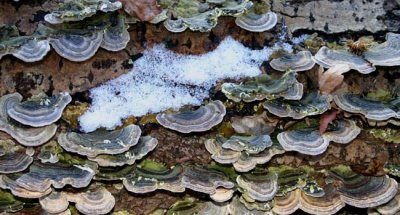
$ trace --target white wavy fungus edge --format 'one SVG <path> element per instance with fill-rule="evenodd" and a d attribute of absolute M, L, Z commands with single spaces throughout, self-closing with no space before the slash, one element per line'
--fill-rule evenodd
<path fill-rule="evenodd" d="M 121 124 L 121 120 L 131 116 L 142 116 L 148 113 L 155 113 L 169 109 L 178 109 L 184 105 L 201 105 L 204 99 L 209 96 L 209 90 L 215 85 L 218 80 L 227 79 L 238 79 L 242 77 L 253 77 L 261 74 L 260 66 L 273 52 L 281 47 L 275 46 L 271 48 L 266 47 L 261 50 L 252 50 L 244 46 L 230 37 L 226 37 L 214 51 L 201 55 L 184 55 L 175 53 L 158 44 L 144 51 L 143 56 L 134 62 L 132 71 L 91 90 L 90 95 L 92 99 L 92 104 L 88 111 L 79 118 L 81 130 L 85 132 L 90 132 L 100 127 L 112 129 Z"/>

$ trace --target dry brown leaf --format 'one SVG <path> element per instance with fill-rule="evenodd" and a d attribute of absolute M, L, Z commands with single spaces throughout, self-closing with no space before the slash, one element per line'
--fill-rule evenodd
<path fill-rule="evenodd" d="M 320 119 L 320 126 L 319 130 L 321 135 L 325 132 L 328 127 L 329 123 L 330 123 L 337 118 L 336 117 L 339 112 L 338 110 L 332 110 L 334 111 L 327 112 L 322 115 Z"/>
<path fill-rule="evenodd" d="M 129 15 L 138 17 L 141 21 L 149 21 L 151 20 L 163 10 L 161 8 L 158 4 L 156 0 L 121 0 L 124 9 Z"/>
<path fill-rule="evenodd" d="M 320 66 L 319 71 L 319 88 L 322 94 L 328 94 L 335 90 L 343 81 L 344 77 L 342 74 L 349 71 L 350 67 L 346 64 L 337 64 L 339 65 L 335 65 L 326 71 L 324 73 L 324 70 L 322 66 Z"/>

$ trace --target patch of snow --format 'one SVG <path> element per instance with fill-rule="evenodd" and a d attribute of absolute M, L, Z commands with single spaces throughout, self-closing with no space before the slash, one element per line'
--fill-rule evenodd
<path fill-rule="evenodd" d="M 293 53 L 293 46 L 291 44 L 284 42 L 286 43 L 278 43 L 274 45 L 274 50 L 278 50 L 281 49 L 287 52 L 288 53 Z"/>
<path fill-rule="evenodd" d="M 238 79 L 242 77 L 253 77 L 261 74 L 260 67 L 263 61 L 267 60 L 274 50 L 281 47 L 265 48 L 261 50 L 252 50 L 243 46 L 242 44 L 229 37 L 227 37 L 214 51 L 201 55 L 184 55 L 175 53 L 165 48 L 165 46 L 160 44 L 144 51 L 143 56 L 134 62 L 132 71 L 91 90 L 92 105 L 86 113 L 79 118 L 81 130 L 85 132 L 90 132 L 100 127 L 104 127 L 108 129 L 112 129 L 121 124 L 121 120 L 130 116 L 142 116 L 148 113 L 155 113 L 166 110 L 171 108 L 176 110 L 183 106 L 188 104 L 195 105 L 201 105 L 204 99 L 209 96 L 209 90 L 215 85 L 218 80 L 229 78 L 234 79 Z"/>
<path fill-rule="evenodd" d="M 304 42 L 304 41 L 310 37 L 310 35 L 308 34 L 304 34 L 302 35 L 301 35 L 297 37 L 293 37 L 292 39 L 292 43 L 295 45 L 297 45 Z"/>

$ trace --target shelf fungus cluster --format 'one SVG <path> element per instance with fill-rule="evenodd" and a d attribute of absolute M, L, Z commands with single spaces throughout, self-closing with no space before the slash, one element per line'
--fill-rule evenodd
<path fill-rule="evenodd" d="M 340 64 L 344 64 L 348 65 L 352 69 L 357 71 L 363 74 L 368 74 L 376 70 L 375 66 L 396 66 L 400 65 L 400 53 L 398 49 L 400 42 L 400 35 L 398 34 L 388 32 L 386 36 L 386 42 L 379 44 L 373 44 L 366 49 L 362 51 L 361 55 L 358 55 L 348 50 L 342 49 L 338 50 L 334 50 L 327 47 L 326 46 L 322 47 L 314 57 L 315 61 L 319 64 L 326 68 L 329 68 L 335 65 Z"/>
<path fill-rule="evenodd" d="M 219 163 L 224 164 L 232 164 L 236 171 L 241 172 L 246 172 L 251 170 L 255 168 L 259 164 L 265 164 L 274 156 L 285 152 L 281 146 L 273 144 L 268 135 L 263 136 L 241 137 L 239 142 L 237 137 L 233 136 L 232 138 L 227 140 L 223 137 L 217 137 L 213 139 L 209 139 L 205 141 L 205 146 L 207 150 L 211 155 L 212 158 Z M 258 148 L 258 150 L 251 153 L 245 150 L 237 150 L 229 148 L 229 142 L 236 142 L 236 144 L 241 145 L 241 148 Z M 270 141 L 264 142 L 266 141 L 262 139 L 267 139 Z"/>
<path fill-rule="evenodd" d="M 0 27 L 0 32 L 4 33 L 0 39 L 0 58 L 9 54 L 25 62 L 34 62 L 42 60 L 50 50 L 50 46 L 61 56 L 71 61 L 80 62 L 87 60 L 93 56 L 100 47 L 113 52 L 119 51 L 124 49 L 131 38 L 128 31 L 128 26 L 124 15 L 112 14 L 101 14 L 95 17 L 91 17 L 84 24 L 60 24 L 53 26 L 39 26 L 36 32 L 29 36 L 20 36 L 17 29 L 12 26 L 6 26 Z M 65 9 L 71 9 L 70 2 L 75 2 L 72 4 L 81 4 L 77 1 L 69 1 L 65 3 Z M 65 14 L 59 16 L 66 18 L 70 15 L 75 18 L 77 18 L 68 11 L 64 11 Z M 55 16 L 48 13 L 45 17 Z M 53 17 L 51 22 L 56 22 Z"/>
<path fill-rule="evenodd" d="M 376 177 L 370 176 L 365 176 L 352 172 L 349 167 L 343 166 L 336 166 L 329 170 L 316 171 L 308 168 L 308 173 L 303 174 L 296 174 L 296 171 L 288 169 L 283 171 L 276 168 L 272 168 L 268 171 L 260 171 L 258 170 L 251 174 L 247 173 L 238 176 L 236 181 L 239 191 L 243 194 L 240 196 L 234 195 L 231 201 L 222 203 L 204 202 L 199 202 L 192 199 L 186 199 L 178 201 L 169 209 L 168 214 L 171 214 L 179 212 L 185 214 L 208 214 L 211 212 L 221 214 L 295 214 L 298 209 L 310 214 L 335 214 L 344 208 L 346 204 L 361 208 L 371 208 L 370 211 L 379 214 L 393 214 L 399 210 L 397 190 L 397 184 L 395 180 L 385 176 Z M 312 180 L 316 173 L 322 181 L 318 183 Z M 288 189 L 284 184 L 292 183 L 293 189 Z M 329 174 L 321 174 L 325 172 Z"/>
<path fill-rule="evenodd" d="M 281 1 L 225 0 L 73 0 L 45 2 L 49 4 L 36 13 L 31 22 L 41 21 L 29 34 L 20 30 L 22 23 L 16 22 L 14 26 L 0 24 L 0 61 L 0 76 L 18 83 L 3 90 L 0 99 L 0 213 L 43 214 L 184 214 L 224 215 L 307 214 L 329 215 L 356 208 L 362 214 L 400 214 L 400 193 L 397 181 L 400 175 L 399 143 L 400 109 L 398 70 L 400 63 L 400 34 L 388 32 L 385 40 L 375 44 L 374 40 L 347 41 L 345 45 L 327 42 L 316 36 L 301 36 L 289 41 L 286 23 L 295 19 Z M 71 67 L 89 63 L 94 68 L 107 67 L 115 61 L 124 62 L 119 66 L 113 67 L 111 73 L 121 69 L 133 68 L 130 73 L 98 84 L 94 89 L 70 95 L 53 86 L 64 75 L 40 76 L 41 61 L 51 49 L 64 59 L 57 56 L 59 67 L 66 67 L 65 59 L 78 63 L 66 62 Z M 25 67 L 33 69 L 40 80 L 25 80 Z M 39 91 L 41 87 L 33 89 L 39 82 L 49 84 L 49 89 L 44 93 L 25 98 Z M 105 49 L 103 60 L 88 61 L 100 48 Z M 182 45 L 181 40 L 185 43 L 184 51 L 177 52 L 170 50 Z M 88 77 L 78 76 L 89 81 L 102 72 L 95 72 Z M 310 14 L 310 20 L 319 19 L 318 14 Z M 26 6 L 21 3 L 12 3 L 9 7 Z M 43 1 L 36 1 L 28 6 L 43 4 Z M 192 39 L 198 36 L 202 45 Z M 122 56 L 115 54 L 127 48 Z M 14 78 L 14 65 L 19 71 Z M 265 34 L 276 26 L 280 28 Z M 73 85 L 75 80 L 65 79 Z M 79 103 L 85 108 L 75 108 Z M 13 60 L 24 61 L 14 64 Z M 306 3 L 299 1 L 298 6 Z"/>
<path fill-rule="evenodd" d="M 221 1 L 206 1 L 204 4 L 196 1 L 191 3 L 183 3 L 175 5 L 171 2 L 166 2 L 168 7 L 173 9 L 172 10 L 173 17 L 167 18 L 163 23 L 165 28 L 169 31 L 175 33 L 184 32 L 187 28 L 193 31 L 208 32 L 218 24 L 218 18 L 221 16 L 230 16 L 235 17 L 235 24 L 241 28 L 251 32 L 264 32 L 274 28 L 278 20 L 277 14 L 269 10 L 255 11 L 254 4 L 252 1 L 246 0 L 234 1 L 236 0 L 223 0 Z M 184 8 L 182 7 L 190 5 L 190 9 Z M 266 7 L 268 5 L 264 3 Z"/>
<path fill-rule="evenodd" d="M 103 187 L 98 187 L 94 186 L 85 191 L 77 193 L 61 192 L 54 191 L 50 194 L 39 199 L 40 204 L 44 210 L 51 214 L 58 214 L 68 210 L 69 202 L 74 202 L 76 209 L 80 212 L 84 214 L 106 214 L 110 212 L 113 208 L 115 204 L 115 199 L 108 190 Z"/>
<path fill-rule="evenodd" d="M 6 132 L 18 142 L 25 146 L 38 146 L 50 140 L 55 134 L 58 126 L 54 124 L 61 116 L 63 110 L 71 100 L 71 96 L 67 93 L 61 93 L 55 96 L 49 97 L 42 95 L 22 102 L 22 96 L 17 93 L 13 93 L 4 96 L 0 98 L 0 130 Z"/>
<path fill-rule="evenodd" d="M 288 71 L 279 78 L 275 79 L 268 75 L 264 74 L 247 81 L 241 84 L 229 83 L 224 83 L 221 90 L 225 95 L 228 98 L 236 102 L 244 101 L 245 102 L 251 102 L 265 99 L 270 100 L 277 98 L 283 98 L 289 100 L 299 100 L 303 95 L 303 85 L 297 81 L 296 77 L 296 73 L 292 71 Z"/>
<path fill-rule="evenodd" d="M 395 122 L 400 118 L 400 113 L 398 109 L 399 105 L 399 98 L 394 99 L 388 102 L 376 101 L 364 98 L 358 95 L 348 93 L 344 93 L 340 94 L 334 96 L 334 100 L 337 106 L 338 106 L 343 110 L 350 113 L 355 114 L 361 114 L 372 124 L 389 122 L 393 124 L 400 124 Z"/>
<path fill-rule="evenodd" d="M 86 1 L 69 0 L 62 3 L 60 3 L 58 8 L 50 13 L 45 15 L 44 20 L 51 24 L 60 24 L 64 22 L 80 21 L 88 17 L 95 15 L 97 11 L 106 12 L 110 12 L 115 11 L 123 7 L 122 6 L 121 2 L 117 1 L 102 0 Z"/>
<path fill-rule="evenodd" d="M 332 123 L 332 126 L 328 127 L 325 133 L 321 134 L 318 127 L 313 127 L 313 126 L 297 129 L 282 132 L 277 135 L 277 139 L 283 148 L 288 151 L 296 151 L 302 153 L 302 154 L 315 155 L 321 154 L 325 152 L 331 141 L 338 143 L 345 144 L 350 142 L 357 137 L 361 130 L 355 123 L 354 121 L 346 120 L 337 121 Z"/>
<path fill-rule="evenodd" d="M 26 62 L 34 62 L 42 60 L 50 50 L 50 44 L 57 53 L 68 60 L 82 62 L 92 57 L 100 47 L 110 51 L 119 51 L 125 48 L 130 39 L 128 31 L 129 24 L 133 25 L 140 20 L 148 21 L 153 24 L 163 22 L 164 27 L 169 31 L 175 33 L 182 32 L 188 29 L 194 31 L 207 32 L 217 26 L 219 16 L 231 16 L 236 18 L 236 25 L 248 31 L 255 32 L 263 32 L 272 29 L 277 23 L 278 19 L 277 14 L 268 10 L 269 3 L 256 3 L 263 4 L 264 9 L 260 11 L 254 8 L 254 2 L 247 0 L 227 0 L 215 2 L 197 2 L 176 4 L 172 1 L 163 1 L 160 6 L 156 3 L 132 3 L 128 1 L 100 0 L 87 0 L 83 1 L 69 0 L 61 3 L 44 16 L 44 20 L 51 25 L 38 27 L 37 31 L 31 35 L 21 36 L 15 26 L 0 26 L 0 59 L 6 55 L 11 55 Z M 130 17 L 126 21 L 124 13 L 118 10 L 122 8 L 129 12 L 133 10 L 136 17 Z M 103 17 L 119 17 L 117 21 L 113 18 L 105 18 Z M 148 17 L 146 15 L 144 11 L 149 12 Z M 147 20 L 149 15 L 153 19 Z M 190 9 L 185 8 L 190 4 Z M 85 23 L 80 26 L 80 22 Z"/>
<path fill-rule="evenodd" d="M 104 23 L 105 27 L 97 27 L 92 31 L 88 31 L 84 29 L 66 29 L 62 30 L 50 39 L 50 44 L 59 55 L 71 61 L 81 62 L 89 59 L 95 54 L 100 47 L 110 51 L 119 51 L 125 48 L 130 39 L 125 22 L 125 18 L 119 15 L 115 23 L 111 22 L 112 18 Z"/>
<path fill-rule="evenodd" d="M 50 51 L 50 45 L 44 34 L 46 29 L 40 27 L 37 32 L 30 36 L 20 36 L 18 29 L 14 26 L 0 25 L 0 61 L 3 56 L 8 55 L 12 55 L 17 58 L 23 61 L 28 62 L 33 62 L 42 60 L 46 54 Z"/>

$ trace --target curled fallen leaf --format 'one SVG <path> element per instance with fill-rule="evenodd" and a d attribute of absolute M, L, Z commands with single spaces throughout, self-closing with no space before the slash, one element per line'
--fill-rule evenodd
<path fill-rule="evenodd" d="M 125 11 L 126 12 L 130 15 L 132 16 L 136 16 L 138 18 L 142 21 L 149 21 L 151 20 L 159 14 L 160 14 L 162 10 L 160 6 L 157 2 L 156 0 L 121 0 L 121 2 Z"/>
<path fill-rule="evenodd" d="M 335 65 L 326 71 L 324 73 L 324 70 L 322 66 L 320 66 L 318 74 L 319 74 L 319 88 L 322 94 L 328 94 L 335 90 L 343 81 L 344 77 L 342 74 L 349 71 L 350 69 L 349 65 L 345 64 L 337 64 L 339 65 Z"/>
<path fill-rule="evenodd" d="M 330 123 L 334 120 L 336 119 L 337 115 L 340 111 L 338 110 L 332 110 L 334 111 L 330 111 L 323 114 L 320 119 L 320 126 L 319 130 L 321 135 L 325 132 L 329 124 Z"/>

